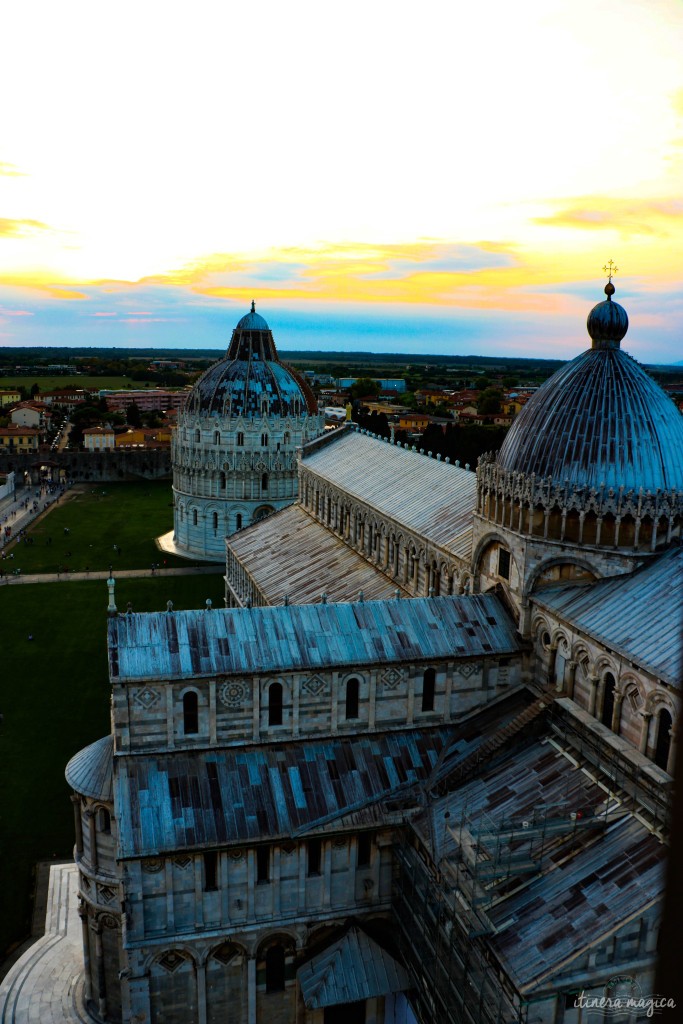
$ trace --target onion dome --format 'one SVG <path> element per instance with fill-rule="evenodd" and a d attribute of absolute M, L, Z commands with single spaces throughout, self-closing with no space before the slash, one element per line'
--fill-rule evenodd
<path fill-rule="evenodd" d="M 604 289 L 607 299 L 593 307 L 587 318 L 587 328 L 593 344 L 592 348 L 607 348 L 618 347 L 628 329 L 628 317 L 624 308 L 617 303 L 612 301 L 611 297 L 616 290 L 610 280 Z"/>
<path fill-rule="evenodd" d="M 615 290 L 611 282 L 606 286 L 607 300 L 595 306 L 587 319 L 593 347 L 569 363 L 542 385 L 517 416 L 495 461 L 502 470 L 552 479 L 555 484 L 575 487 L 654 491 L 683 491 L 683 418 L 677 408 L 640 365 L 618 347 L 629 323 L 625 310 L 610 299 Z"/>
<path fill-rule="evenodd" d="M 96 741 L 80 751 L 68 762 L 65 772 L 66 780 L 75 792 L 93 799 L 111 802 L 113 798 L 112 784 L 114 739 L 111 734 Z"/>
<path fill-rule="evenodd" d="M 280 362 L 271 332 L 265 319 L 256 313 L 253 301 L 251 311 L 240 319 L 233 333 L 226 357 L 208 369 L 197 382 L 188 397 L 185 407 L 185 414 L 220 417 L 300 416 L 317 413 L 317 404 L 309 387 L 300 376 Z"/>

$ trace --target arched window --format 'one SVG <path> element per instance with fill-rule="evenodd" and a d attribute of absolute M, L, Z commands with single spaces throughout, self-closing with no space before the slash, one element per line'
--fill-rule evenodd
<path fill-rule="evenodd" d="M 261 436 L 261 446 L 264 447 L 268 446 L 269 439 L 267 433 L 263 433 Z"/>
<path fill-rule="evenodd" d="M 219 519 L 217 511 L 216 513 L 215 511 L 212 516 L 213 526 L 213 530 L 217 532 Z"/>
<path fill-rule="evenodd" d="M 183 697 L 183 728 L 185 736 L 198 733 L 198 694 L 192 691 L 187 691 Z"/>
<path fill-rule="evenodd" d="M 237 446 L 244 446 L 244 433 L 242 432 L 238 432 L 236 438 L 236 442 Z"/>
<path fill-rule="evenodd" d="M 285 985 L 285 952 L 283 947 L 279 945 L 274 945 L 267 950 L 265 959 L 266 965 L 266 992 L 284 991 Z"/>
<path fill-rule="evenodd" d="M 359 680 L 354 677 L 347 680 L 346 685 L 345 715 L 346 719 L 357 719 L 359 716 Z"/>
<path fill-rule="evenodd" d="M 222 471 L 220 474 L 220 489 L 225 491 L 226 487 L 226 473 Z"/>
<path fill-rule="evenodd" d="M 236 515 L 236 530 L 241 530 L 242 528 L 242 523 L 243 521 L 242 514 L 238 513 Z"/>
<path fill-rule="evenodd" d="M 220 445 L 221 438 L 220 433 L 219 431 L 215 431 L 214 434 L 214 444 L 216 445 Z"/>
<path fill-rule="evenodd" d="M 217 851 L 209 851 L 203 854 L 204 882 L 203 887 L 205 891 L 215 891 L 218 887 L 218 855 Z"/>
<path fill-rule="evenodd" d="M 262 474 L 261 485 L 263 491 L 266 492 L 268 489 L 268 473 Z"/>
<path fill-rule="evenodd" d="M 193 523 L 194 527 L 198 525 L 198 513 L 196 509 L 194 509 L 192 515 Z"/>
<path fill-rule="evenodd" d="M 434 710 L 435 685 L 435 669 L 430 667 L 425 670 L 423 678 L 422 693 L 422 703 L 421 710 L 424 712 L 429 712 Z"/>
<path fill-rule="evenodd" d="M 660 711 L 658 719 L 657 736 L 654 760 L 656 765 L 667 772 L 671 740 L 672 716 L 665 707 Z"/>
<path fill-rule="evenodd" d="M 195 431 L 195 442 L 198 443 L 201 441 L 201 432 L 198 428 Z"/>
<path fill-rule="evenodd" d="M 604 688 L 601 721 L 604 725 L 611 729 L 614 709 L 614 692 L 616 684 L 614 677 L 611 673 L 606 673 L 604 680 Z"/>
<path fill-rule="evenodd" d="M 111 820 L 110 813 L 106 808 L 102 807 L 98 810 L 97 819 L 97 827 L 99 832 L 106 833 L 110 833 L 111 829 Z"/>
<path fill-rule="evenodd" d="M 275 682 L 270 685 L 268 691 L 268 726 L 277 726 L 282 725 L 283 717 L 283 689 L 282 684 Z"/>
<path fill-rule="evenodd" d="M 285 444 L 286 445 L 290 443 L 290 434 L 289 432 L 285 432 L 283 436 L 283 444 Z"/>

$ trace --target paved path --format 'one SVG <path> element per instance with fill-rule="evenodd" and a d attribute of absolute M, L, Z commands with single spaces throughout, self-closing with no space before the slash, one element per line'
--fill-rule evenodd
<path fill-rule="evenodd" d="M 84 999 L 81 924 L 77 910 L 78 877 L 75 864 L 51 864 L 45 926 L 45 934 L 29 947 L 12 967 L 0 985 L 0 1024 L 92 1024 L 92 1020 L 85 1010 Z"/>
<path fill-rule="evenodd" d="M 13 575 L 11 571 L 0 580 L 0 586 L 26 584 L 59 582 L 66 583 L 74 581 L 91 580 L 106 580 L 109 576 L 109 571 L 99 571 L 56 573 L 28 574 Z M 149 570 L 118 570 L 113 573 L 116 580 L 126 578 L 165 578 L 170 576 L 224 574 L 225 566 L 217 564 L 198 567 L 183 567 L 160 569 L 153 572 Z"/>

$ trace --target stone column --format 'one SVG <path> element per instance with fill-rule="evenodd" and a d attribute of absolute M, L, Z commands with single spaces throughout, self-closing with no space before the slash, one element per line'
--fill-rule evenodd
<path fill-rule="evenodd" d="M 570 660 L 566 663 L 565 670 L 565 690 L 567 697 L 573 699 L 574 688 L 576 672 L 579 663 Z"/>
<path fill-rule="evenodd" d="M 555 683 L 555 674 L 557 654 L 558 647 L 557 643 L 551 643 L 548 649 L 549 655 L 549 662 L 548 667 L 547 682 L 550 687 Z"/>
<path fill-rule="evenodd" d="M 203 962 L 196 964 L 197 990 L 197 998 L 198 1024 L 207 1024 L 207 1014 L 208 1010 L 207 1003 L 206 972 L 206 964 Z"/>
<path fill-rule="evenodd" d="M 71 799 L 74 811 L 74 818 L 76 849 L 78 855 L 83 854 L 83 837 L 81 811 L 81 804 L 80 797 L 76 794 L 72 794 Z"/>
<path fill-rule="evenodd" d="M 97 850 L 97 843 L 95 823 L 95 816 L 92 810 L 87 809 L 84 813 L 88 829 L 90 849 L 90 863 L 93 871 L 97 871 L 98 867 Z"/>
<path fill-rule="evenodd" d="M 106 1019 L 107 1012 L 106 995 L 106 978 L 104 956 L 102 940 L 102 926 L 100 922 L 96 920 L 93 925 L 93 929 L 95 936 L 95 953 L 97 980 L 97 987 L 98 991 L 97 996 L 98 1011 L 101 1018 Z"/>
<path fill-rule="evenodd" d="M 81 897 L 79 900 L 78 913 L 81 920 L 82 930 L 82 937 L 84 964 L 84 975 L 85 997 L 86 1005 L 93 999 L 92 987 L 91 966 L 88 912 L 87 906 Z"/>
<path fill-rule="evenodd" d="M 588 679 L 590 687 L 588 712 L 591 716 L 595 716 L 596 703 L 597 697 L 597 692 L 599 680 L 598 676 L 594 674 L 589 674 Z"/>
<path fill-rule="evenodd" d="M 621 709 L 624 696 L 624 692 L 615 688 L 613 692 L 614 701 L 611 725 L 611 729 L 614 734 L 618 736 L 619 732 L 621 713 Z"/>
<path fill-rule="evenodd" d="M 247 1024 L 256 1024 L 256 960 L 255 956 L 249 956 L 247 960 Z"/>
<path fill-rule="evenodd" d="M 644 711 L 640 713 L 643 719 L 639 748 L 640 753 L 646 754 L 647 750 L 649 734 L 650 721 L 652 717 L 652 713 L 648 711 Z"/>
<path fill-rule="evenodd" d="M 667 764 L 667 774 L 674 776 L 676 758 L 677 736 L 677 730 L 676 726 L 672 726 L 670 733 L 670 746 Z"/>

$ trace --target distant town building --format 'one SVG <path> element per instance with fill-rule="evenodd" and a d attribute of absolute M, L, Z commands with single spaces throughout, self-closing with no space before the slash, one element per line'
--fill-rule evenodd
<path fill-rule="evenodd" d="M 52 417 L 52 413 L 47 403 L 34 401 L 30 401 L 21 403 L 13 408 L 10 414 L 10 418 L 13 423 L 22 426 L 28 426 L 45 429 L 48 425 Z"/>
<path fill-rule="evenodd" d="M 105 389 L 99 390 L 99 397 L 105 399 L 108 410 L 125 410 L 134 404 L 142 411 L 159 411 L 163 412 L 170 409 L 179 410 L 183 408 L 188 397 L 190 391 L 184 390 L 150 389 L 130 389 L 114 391 Z"/>
<path fill-rule="evenodd" d="M 20 454 L 28 452 L 38 451 L 40 442 L 41 431 L 36 428 L 20 426 L 16 424 L 0 429 L 0 451 L 8 453 L 15 453 Z"/>
<path fill-rule="evenodd" d="M 96 451 L 113 450 L 115 446 L 115 432 L 111 426 L 94 426 L 83 431 L 83 435 L 84 445 L 87 451 Z"/>
<path fill-rule="evenodd" d="M 405 380 L 401 378 L 397 379 L 389 379 L 372 377 L 371 379 L 377 384 L 381 391 L 388 391 L 405 392 L 407 388 Z M 337 386 L 344 389 L 350 389 L 360 378 L 355 377 L 337 378 Z"/>
<path fill-rule="evenodd" d="M 21 401 L 21 392 L 14 389 L 5 389 L 0 391 L 0 407 L 5 407 Z"/>

